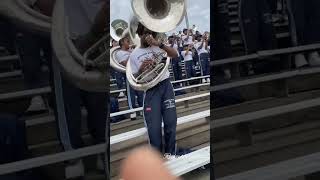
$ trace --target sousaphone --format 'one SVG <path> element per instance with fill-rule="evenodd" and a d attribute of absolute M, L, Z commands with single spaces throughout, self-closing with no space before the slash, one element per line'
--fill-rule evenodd
<path fill-rule="evenodd" d="M 51 31 L 51 18 L 40 13 L 40 12 L 36 11 L 29 6 L 26 2 L 28 2 L 25 0 L 0 0 L 0 14 L 5 17 L 9 19 L 11 22 L 19 27 L 30 31 L 33 32 L 44 35 L 49 36 Z"/>
<path fill-rule="evenodd" d="M 164 39 L 164 33 L 168 32 L 176 28 L 182 21 L 186 14 L 186 0 L 160 0 L 156 1 L 150 0 L 132 0 L 131 3 L 134 14 L 129 24 L 129 31 L 131 39 L 138 39 L 136 32 L 139 23 L 140 23 L 150 30 L 158 33 L 160 35 L 156 38 L 160 41 Z M 128 61 L 126 71 L 126 76 L 129 83 L 131 87 L 137 90 L 141 91 L 145 91 L 157 85 L 161 81 L 169 67 L 170 62 L 170 58 L 166 58 L 166 54 L 158 54 L 154 53 L 155 65 L 150 66 L 146 71 L 137 76 L 135 76 L 132 72 L 130 60 Z M 167 60 L 163 61 L 164 57 Z M 136 42 L 139 40 L 135 40 Z"/>
<path fill-rule="evenodd" d="M 51 35 L 53 51 L 62 69 L 62 73 L 74 84 L 81 89 L 92 92 L 105 92 L 109 90 L 108 83 L 109 79 L 107 74 L 109 65 L 108 56 L 109 51 L 107 51 L 107 42 L 109 37 L 105 35 L 82 55 L 76 48 L 71 40 L 69 33 L 67 20 L 65 12 L 64 4 L 64 0 L 56 0 L 56 2 L 52 18 L 52 31 Z M 101 52 L 97 57 L 93 58 L 92 59 L 90 55 L 97 51 L 99 48 Z"/>
<path fill-rule="evenodd" d="M 128 31 L 128 23 L 123 20 L 116 19 L 118 20 L 115 20 L 111 23 L 110 32 L 111 37 L 115 40 L 118 41 L 122 38 L 126 36 L 130 37 L 129 36 Z M 126 69 L 126 67 L 121 64 L 117 61 L 117 52 L 121 49 L 120 46 L 118 46 L 110 49 L 110 66 L 114 69 L 119 72 L 125 73 Z"/>

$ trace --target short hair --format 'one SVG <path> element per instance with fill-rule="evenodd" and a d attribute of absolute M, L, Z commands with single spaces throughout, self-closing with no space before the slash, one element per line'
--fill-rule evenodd
<path fill-rule="evenodd" d="M 119 41 L 119 45 L 121 48 L 125 39 L 128 39 L 128 37 L 124 37 L 120 39 Z"/>
<path fill-rule="evenodd" d="M 144 32 L 144 28 L 146 28 L 143 24 L 139 23 L 138 26 L 136 33 L 140 36 L 142 36 Z M 156 37 L 158 33 L 156 32 L 154 32 L 150 30 L 151 31 L 153 36 Z"/>
<path fill-rule="evenodd" d="M 145 27 L 140 23 L 139 23 L 137 28 L 136 32 L 140 37 L 143 33 L 143 31 Z"/>

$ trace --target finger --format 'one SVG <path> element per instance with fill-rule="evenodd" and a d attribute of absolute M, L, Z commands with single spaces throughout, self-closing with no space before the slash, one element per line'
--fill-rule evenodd
<path fill-rule="evenodd" d="M 174 177 L 164 165 L 160 155 L 156 153 L 156 152 L 145 147 L 140 149 L 136 150 L 128 156 L 128 157 L 124 162 L 121 171 L 121 178 L 124 180 L 174 180 L 178 180 L 178 178 Z"/>

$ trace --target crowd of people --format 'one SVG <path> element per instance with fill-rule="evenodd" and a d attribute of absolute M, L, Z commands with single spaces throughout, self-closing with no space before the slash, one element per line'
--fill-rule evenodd
<path fill-rule="evenodd" d="M 166 34 L 166 38 L 160 40 L 166 45 L 175 49 L 178 55 L 178 57 L 171 58 L 171 65 L 172 75 L 171 80 L 177 81 L 179 80 L 186 79 L 198 76 L 206 76 L 206 77 L 202 79 L 202 83 L 210 83 L 210 78 L 207 76 L 210 75 L 210 68 L 209 64 L 210 58 L 210 34 L 207 30 L 202 33 L 198 31 L 195 25 L 193 25 L 192 29 L 184 29 L 181 31 Z M 111 78 L 114 79 L 118 90 L 125 89 L 127 90 L 125 92 L 121 91 L 118 96 L 114 96 L 110 98 L 111 102 L 111 113 L 119 111 L 119 98 L 127 96 L 129 108 L 131 109 L 143 106 L 143 92 L 135 91 L 126 81 L 126 74 L 113 70 L 112 69 Z M 115 47 L 119 46 L 122 48 L 117 53 L 116 57 L 120 64 L 125 65 L 127 62 L 132 51 L 130 44 L 130 39 L 126 37 L 119 40 L 118 42 L 112 39 L 111 43 L 111 47 Z M 119 116 L 111 118 L 111 122 L 118 122 L 126 118 Z M 141 114 L 134 113 L 129 116 L 133 121 L 137 116 L 141 116 Z M 180 87 L 183 83 L 175 83 L 173 87 Z M 184 92 L 176 92 L 176 96 L 177 95 Z"/>

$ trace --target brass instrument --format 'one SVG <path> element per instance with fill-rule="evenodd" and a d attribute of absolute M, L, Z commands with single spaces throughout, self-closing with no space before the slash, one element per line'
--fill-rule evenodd
<path fill-rule="evenodd" d="M 69 33 L 68 22 L 66 16 L 64 5 L 64 0 L 56 0 L 56 2 L 52 18 L 52 31 L 51 35 L 53 51 L 58 61 L 64 75 L 74 84 L 81 89 L 88 91 L 99 92 L 105 92 L 109 90 L 108 83 L 109 80 L 107 75 L 109 66 L 107 46 L 108 35 L 106 34 L 82 55 L 75 46 L 70 37 Z"/>
<path fill-rule="evenodd" d="M 21 28 L 40 34 L 47 36 L 49 36 L 51 31 L 51 18 L 42 14 L 39 12 L 33 9 L 27 4 L 25 0 L 1 0 L 0 3 L 0 14 L 6 17 L 14 24 L 20 27 Z"/>
<path fill-rule="evenodd" d="M 131 38 L 133 42 L 140 44 L 140 40 L 137 35 L 136 32 L 139 22 L 143 25 L 150 30 L 154 32 L 158 32 L 157 40 L 161 41 L 168 40 L 164 33 L 172 30 L 176 28 L 182 21 L 186 14 L 186 4 L 185 0 L 160 0 L 156 1 L 148 0 L 132 0 L 131 3 L 133 11 L 135 16 L 130 20 L 129 27 L 129 33 Z M 132 88 L 141 91 L 145 91 L 155 86 L 160 82 L 167 71 L 169 67 L 170 62 L 170 58 L 166 58 L 166 53 L 161 53 L 159 54 L 153 53 L 154 59 L 154 63 L 149 66 L 146 71 L 143 72 L 137 76 L 133 75 L 130 62 L 131 60 L 128 61 L 126 71 L 126 76 L 128 81 Z"/>
<path fill-rule="evenodd" d="M 109 25 L 111 26 L 110 29 L 110 34 L 113 39 L 117 41 L 119 41 L 124 32 L 128 27 L 128 23 L 123 20 L 119 19 L 115 20 Z"/>
<path fill-rule="evenodd" d="M 111 23 L 110 32 L 111 37 L 117 41 L 118 41 L 125 36 L 128 36 L 129 38 L 128 29 L 128 23 L 127 23 L 123 20 L 115 20 Z M 110 66 L 117 71 L 124 73 L 125 73 L 126 69 L 126 67 L 119 63 L 116 56 L 118 51 L 121 49 L 120 46 L 118 46 L 110 49 Z"/>

